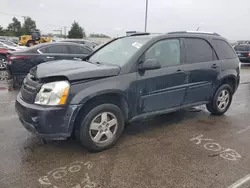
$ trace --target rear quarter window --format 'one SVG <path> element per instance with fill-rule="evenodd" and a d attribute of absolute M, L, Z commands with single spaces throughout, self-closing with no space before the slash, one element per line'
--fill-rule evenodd
<path fill-rule="evenodd" d="M 235 51 L 233 49 L 226 41 L 217 39 L 213 39 L 212 42 L 213 45 L 215 49 L 220 60 L 227 59 L 232 59 L 237 57 Z"/>
<path fill-rule="evenodd" d="M 216 54 L 210 45 L 206 40 L 198 38 L 186 38 L 184 39 L 185 49 L 185 58 L 184 62 L 189 64 L 190 63 L 197 63 L 213 61 L 217 60 Z"/>

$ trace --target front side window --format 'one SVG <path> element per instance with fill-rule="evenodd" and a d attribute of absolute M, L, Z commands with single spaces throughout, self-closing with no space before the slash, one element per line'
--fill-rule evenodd
<path fill-rule="evenodd" d="M 69 54 L 68 49 L 67 51 L 67 46 L 65 45 L 55 45 L 57 46 L 53 46 L 45 47 L 38 50 L 43 53 L 47 53 L 62 54 Z"/>
<path fill-rule="evenodd" d="M 154 59 L 158 60 L 162 67 L 168 67 L 166 66 L 176 65 L 180 64 L 180 43 L 178 39 L 167 39 L 169 40 L 164 40 L 156 43 L 145 52 L 144 59 Z"/>
<path fill-rule="evenodd" d="M 91 51 L 82 46 L 69 46 L 72 54 L 90 54 L 91 52 Z"/>
<path fill-rule="evenodd" d="M 108 44 L 99 50 L 90 57 L 89 61 L 92 62 L 97 62 L 105 64 L 105 63 L 110 64 L 114 64 L 120 66 L 124 65 L 149 39 L 150 41 L 150 37 L 140 37 L 136 36 L 138 37 L 130 37 L 120 38 Z"/>
<path fill-rule="evenodd" d="M 194 38 L 186 38 L 185 41 L 185 63 L 192 63 L 207 62 L 217 60 L 217 58 L 214 51 L 210 45 L 209 46 L 208 42 L 202 39 Z"/>

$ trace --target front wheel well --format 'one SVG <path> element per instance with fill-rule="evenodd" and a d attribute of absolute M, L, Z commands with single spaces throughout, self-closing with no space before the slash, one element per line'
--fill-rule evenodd
<path fill-rule="evenodd" d="M 106 93 L 108 94 L 104 94 L 93 97 L 86 101 L 82 106 L 78 112 L 76 118 L 74 122 L 74 127 L 72 133 L 72 135 L 79 126 L 80 128 L 80 123 L 83 117 L 93 108 L 101 104 L 108 103 L 114 104 L 115 105 L 119 107 L 122 111 L 124 115 L 125 122 L 129 121 L 128 120 L 128 115 L 129 111 L 128 104 L 126 99 L 123 95 L 115 93 Z"/>

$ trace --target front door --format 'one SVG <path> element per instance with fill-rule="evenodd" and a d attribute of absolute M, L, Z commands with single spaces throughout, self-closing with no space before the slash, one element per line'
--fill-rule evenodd
<path fill-rule="evenodd" d="M 152 45 L 145 53 L 142 58 L 142 61 L 148 59 L 155 59 L 159 61 L 161 65 L 160 69 L 153 70 L 149 70 L 142 72 L 138 72 L 137 92 L 138 100 L 138 113 L 141 114 L 159 110 L 163 110 L 169 108 L 176 107 L 181 105 L 185 96 L 187 80 L 186 73 L 182 70 L 181 59 L 181 50 L 180 43 L 179 39 L 167 39 L 158 42 Z"/>
<path fill-rule="evenodd" d="M 218 75 L 220 71 L 220 63 L 216 55 L 214 50 L 207 40 L 196 38 L 184 38 L 184 47 L 185 51 L 184 56 L 184 66 L 183 68 L 187 74 L 188 78 L 188 86 L 186 95 L 183 104 L 187 104 L 203 102 L 209 101 L 214 91 L 214 86 Z"/>

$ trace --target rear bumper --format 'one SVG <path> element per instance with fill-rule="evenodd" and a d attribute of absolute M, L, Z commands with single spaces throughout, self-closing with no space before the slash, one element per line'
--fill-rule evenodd
<path fill-rule="evenodd" d="M 44 138 L 54 140 L 62 140 L 70 137 L 73 129 L 75 119 L 78 111 L 80 107 L 79 105 L 52 106 L 46 107 L 40 105 L 30 104 L 26 103 L 20 96 L 19 93 L 16 100 L 15 108 L 21 122 L 26 129 L 30 132 L 34 134 L 38 135 Z"/>
<path fill-rule="evenodd" d="M 250 62 L 250 57 L 239 57 L 239 60 L 242 62 Z"/>

